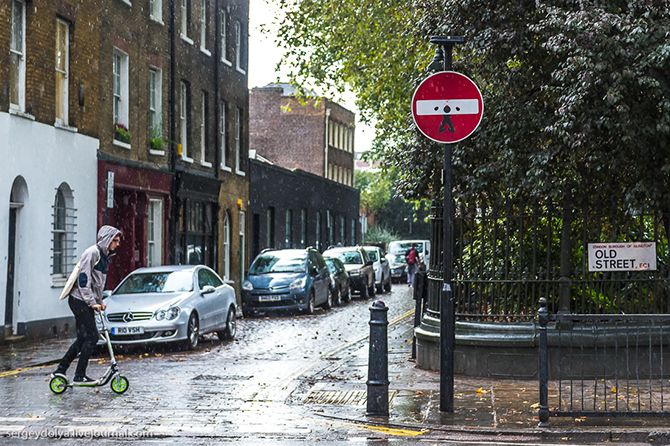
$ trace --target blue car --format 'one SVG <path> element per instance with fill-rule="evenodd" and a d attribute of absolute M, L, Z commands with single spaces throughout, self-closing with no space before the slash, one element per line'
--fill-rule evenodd
<path fill-rule="evenodd" d="M 316 307 L 321 306 L 327 309 L 332 306 L 332 296 L 329 291 L 330 277 L 328 268 L 323 258 L 319 252 L 311 248 L 301 249 L 266 250 L 259 254 L 253 262 L 242 285 L 242 310 L 245 318 L 256 313 L 278 310 L 298 310 L 312 315 Z"/>

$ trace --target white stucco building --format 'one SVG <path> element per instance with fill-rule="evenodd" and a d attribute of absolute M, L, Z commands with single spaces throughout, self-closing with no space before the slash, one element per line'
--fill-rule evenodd
<path fill-rule="evenodd" d="M 0 317 L 4 318 L 5 332 L 0 334 L 0 339 L 18 335 L 41 337 L 75 331 L 72 315 L 67 303 L 58 299 L 64 282 L 83 251 L 95 242 L 97 202 L 97 158 L 98 140 L 78 133 L 75 129 L 36 122 L 26 113 L 0 112 L 0 144 L 3 161 L 0 165 L 0 290 L 3 296 L 0 300 Z"/>

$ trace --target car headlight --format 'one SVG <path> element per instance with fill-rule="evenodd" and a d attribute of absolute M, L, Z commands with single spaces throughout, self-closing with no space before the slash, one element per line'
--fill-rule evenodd
<path fill-rule="evenodd" d="M 245 280 L 242 285 L 242 289 L 246 291 L 250 291 L 253 290 L 253 286 L 251 282 L 247 280 Z"/>
<path fill-rule="evenodd" d="M 155 317 L 157 321 L 160 321 L 164 319 L 166 314 L 166 312 L 165 310 L 161 310 L 157 312 L 156 311 Z"/>
<path fill-rule="evenodd" d="M 306 283 L 306 276 L 304 276 L 300 278 L 293 281 L 290 285 L 290 289 L 295 290 L 304 288 Z"/>
<path fill-rule="evenodd" d="M 167 311 L 165 315 L 166 320 L 173 320 L 177 318 L 179 316 L 180 312 L 180 308 L 176 307 L 172 307 L 167 310 Z"/>

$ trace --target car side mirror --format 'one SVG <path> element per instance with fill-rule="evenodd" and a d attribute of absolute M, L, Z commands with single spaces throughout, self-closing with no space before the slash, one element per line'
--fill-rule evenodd
<path fill-rule="evenodd" d="M 229 279 L 225 279 L 224 282 L 225 284 L 233 286 L 235 282 L 234 281 Z"/>
<path fill-rule="evenodd" d="M 104 290 L 102 294 L 102 299 L 105 299 L 111 296 L 112 295 L 112 291 L 110 290 Z"/>
<path fill-rule="evenodd" d="M 318 274 L 318 268 L 315 266 L 313 266 L 309 268 L 309 274 L 313 276 L 314 276 Z"/>
<path fill-rule="evenodd" d="M 206 285 L 201 291 L 201 295 L 204 295 L 213 293 L 217 290 L 211 285 Z"/>

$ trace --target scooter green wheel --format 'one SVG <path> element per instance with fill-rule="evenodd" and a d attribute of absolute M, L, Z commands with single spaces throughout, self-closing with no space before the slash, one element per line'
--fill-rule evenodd
<path fill-rule="evenodd" d="M 111 389 L 116 393 L 120 394 L 125 392 L 129 387 L 129 382 L 127 378 L 121 375 L 116 375 L 111 381 Z"/>
<path fill-rule="evenodd" d="M 56 376 L 51 379 L 49 386 L 52 392 L 56 394 L 60 394 L 64 392 L 67 388 L 67 384 L 68 384 L 66 379 L 60 376 Z"/>

